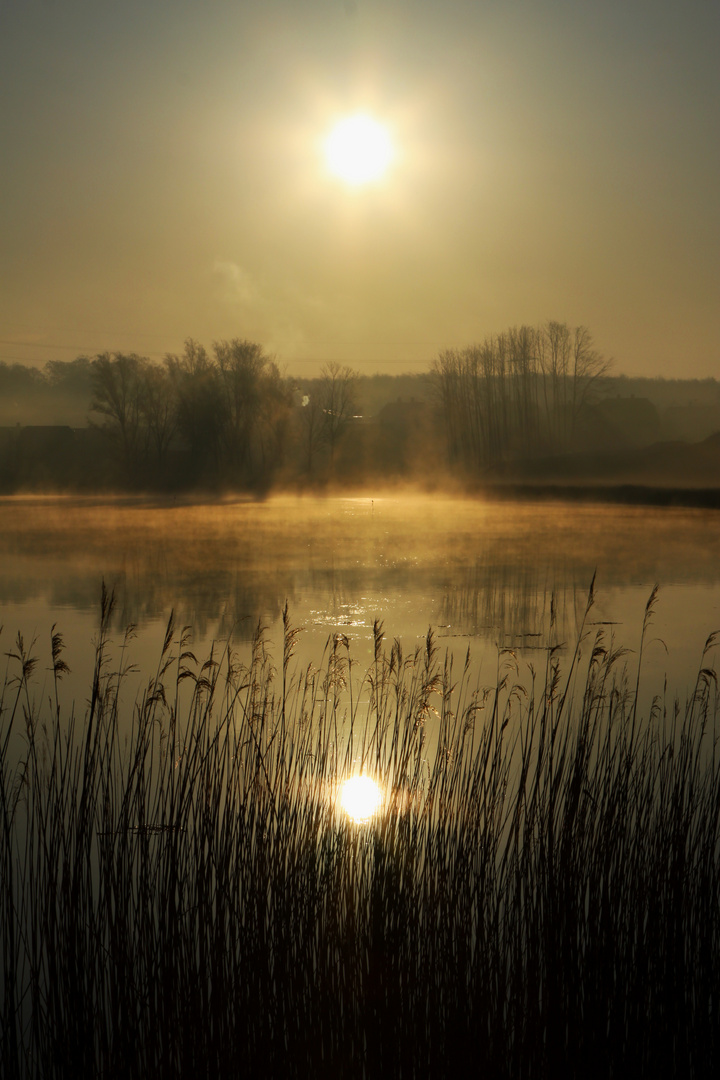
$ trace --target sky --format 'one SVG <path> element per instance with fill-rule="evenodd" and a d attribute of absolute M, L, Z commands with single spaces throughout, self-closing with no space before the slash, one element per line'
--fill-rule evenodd
<path fill-rule="evenodd" d="M 160 359 L 192 337 L 207 345 L 233 336 L 260 342 L 289 375 L 313 375 L 331 359 L 365 373 L 423 371 L 444 348 L 462 348 L 516 325 L 558 321 L 587 326 L 617 373 L 671 377 L 720 376 L 720 4 L 709 0 L 110 0 L 3 0 L 0 10 L 0 361 L 36 364 L 116 349 Z M 383 178 L 358 188 L 328 170 L 323 143 L 337 120 L 362 111 L 387 127 L 395 154 Z"/>

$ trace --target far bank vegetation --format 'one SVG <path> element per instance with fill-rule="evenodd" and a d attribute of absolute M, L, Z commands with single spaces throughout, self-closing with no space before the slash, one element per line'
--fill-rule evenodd
<path fill-rule="evenodd" d="M 609 364 L 594 347 L 590 333 L 585 327 L 570 328 L 565 324 L 550 322 L 541 328 L 521 327 L 462 350 L 444 350 L 433 364 L 446 425 L 450 460 L 471 469 L 494 464 L 511 456 L 527 456 L 541 452 L 565 450 L 573 444 L 583 411 L 591 401 L 598 382 L 608 371 Z"/>
<path fill-rule="evenodd" d="M 638 468 L 637 449 L 670 440 L 697 441 L 720 429 L 720 388 L 716 381 L 633 380 L 610 374 L 610 363 L 595 346 L 589 329 L 551 321 L 540 327 L 520 326 L 462 349 L 442 350 L 426 374 L 365 376 L 331 361 L 313 378 L 289 378 L 260 344 L 240 339 L 214 342 L 210 350 L 189 338 L 181 355 L 167 354 L 160 363 L 140 355 L 108 352 L 70 362 L 52 361 L 42 369 L 0 363 L 0 491 L 41 490 L 189 490 L 200 488 L 262 491 L 273 487 L 310 488 L 408 480 L 430 486 L 516 477 L 522 479 L 562 472 L 602 473 L 610 454 L 615 472 Z M 677 449 L 665 453 L 678 460 Z"/>

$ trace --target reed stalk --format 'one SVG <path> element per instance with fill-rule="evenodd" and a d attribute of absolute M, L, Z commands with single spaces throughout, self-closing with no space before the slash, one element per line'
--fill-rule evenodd
<path fill-rule="evenodd" d="M 639 713 L 639 675 L 630 693 L 622 650 L 600 632 L 590 644 L 584 630 L 564 677 L 556 646 L 548 650 L 545 675 L 524 685 L 512 670 L 490 688 L 474 685 L 469 653 L 458 676 L 451 655 L 440 656 L 433 634 L 408 656 L 375 625 L 371 667 L 354 686 L 350 642 L 341 635 L 332 638 L 318 667 L 292 667 L 297 631 L 284 611 L 282 668 L 276 673 L 263 628 L 259 625 L 247 665 L 227 647 L 199 662 L 170 617 L 159 662 L 128 716 L 120 698 L 129 665 L 124 652 L 113 662 L 106 635 L 113 598 L 104 593 L 93 683 L 85 715 L 63 710 L 57 684 L 65 673 L 62 636 L 52 627 L 53 696 L 45 708 L 31 696 L 33 650 L 18 638 L 0 688 L 0 935 L 3 965 L 1 1062 L 5 1077 L 323 1076 L 716 1076 L 720 1065 L 720 763 L 717 752 L 719 697 L 709 637 L 692 695 L 683 706 L 658 694 L 647 717 Z M 386 792 L 382 809 L 370 822 L 355 824 L 339 809 L 338 785 L 353 769 L 373 774 Z M 22 753 L 12 755 L 16 725 L 25 724 Z"/>

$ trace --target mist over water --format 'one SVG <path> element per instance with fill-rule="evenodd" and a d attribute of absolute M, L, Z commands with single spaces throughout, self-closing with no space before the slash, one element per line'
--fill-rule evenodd
<path fill-rule="evenodd" d="M 441 646 L 452 649 L 460 663 L 469 645 L 482 683 L 494 684 L 499 664 L 542 666 L 546 647 L 577 640 L 594 572 L 597 598 L 587 621 L 592 635 L 600 628 L 629 649 L 637 650 L 645 604 L 655 582 L 661 589 L 643 666 L 656 685 L 667 672 L 669 683 L 683 698 L 695 675 L 707 634 L 720 626 L 720 532 L 717 512 L 687 509 L 502 502 L 373 493 L 353 498 L 303 498 L 177 503 L 165 501 L 30 498 L 4 499 L 0 508 L 0 597 L 4 652 L 19 628 L 28 639 L 37 638 L 37 651 L 45 668 L 52 623 L 64 634 L 74 683 L 87 692 L 102 581 L 116 593 L 115 625 L 118 643 L 129 623 L 138 627 L 128 653 L 143 672 L 155 664 L 168 615 L 174 610 L 178 626 L 192 626 L 196 653 L 207 651 L 213 641 L 231 641 L 242 655 L 259 623 L 265 627 L 275 657 L 281 655 L 281 612 L 287 600 L 294 625 L 305 628 L 299 639 L 298 663 L 319 662 L 330 633 L 344 633 L 361 670 L 371 661 L 373 620 L 382 619 L 386 636 L 400 638 L 406 651 L 412 650 L 433 626 Z M 551 600 L 556 620 L 551 628 Z"/>
<path fill-rule="evenodd" d="M 171 993 L 157 993 L 158 1008 L 174 1009 L 175 985 L 234 988 L 138 1033 L 133 1005 L 130 1044 L 143 1054 L 159 1030 L 213 1032 L 216 1011 L 248 999 L 227 1030 L 267 1023 L 265 959 L 289 1001 L 307 1001 L 314 1017 L 318 981 L 342 1001 L 365 1001 L 378 970 L 402 972 L 382 1004 L 388 1014 L 411 993 L 408 1015 L 421 1016 L 435 984 L 461 990 L 446 1015 L 461 1016 L 479 978 L 506 996 L 522 993 L 542 1017 L 535 988 L 560 970 L 572 1007 L 610 971 L 604 995 L 637 1009 L 626 1036 L 632 1046 L 647 1010 L 647 970 L 655 977 L 653 996 L 678 984 L 704 1017 L 715 969 L 717 682 L 705 672 L 693 696 L 699 664 L 711 669 L 718 657 L 702 645 L 720 621 L 718 514 L 709 511 L 497 502 L 373 494 L 355 498 L 169 503 L 15 499 L 0 505 L 0 642 L 6 655 L 2 776 L 21 868 L 13 898 L 25 952 L 51 959 L 19 965 L 18 1017 L 24 1040 L 55 987 L 54 968 L 93 974 L 98 986 L 136 989 L 149 955 L 153 987 L 158 955 L 175 957 Z M 666 924 L 674 926 L 694 982 L 678 981 L 666 963 Z M 70 673 L 58 689 L 50 647 L 53 624 L 64 635 Z M 50 1022 L 65 1038 L 78 992 L 60 983 L 64 1011 Z M 655 581 L 662 589 L 644 640 L 641 679 L 636 681 L 641 628 Z M 115 1023 L 104 989 L 87 1012 L 97 1023 Z M 114 622 L 99 619 L 102 582 L 116 592 Z M 302 633 L 288 666 L 293 633 L 281 616 L 285 602 Z M 214 963 L 189 973 L 186 956 L 220 957 L 222 976 Z M 18 677 L 19 660 L 28 671 L 28 649 L 39 663 L 27 680 Z M 310 980 L 313 990 L 296 993 L 289 974 Z M 337 1045 L 347 1043 L 347 1011 L 342 1008 Z M 519 1029 L 511 1029 L 502 1059 L 510 1061 Z M 270 654 L 250 637 L 265 625 Z M 626 673 L 609 657 L 628 646 Z M 548 833 L 554 839 L 553 880 L 547 868 Z M 472 1047 L 489 1021 L 471 1021 Z M 380 642 L 375 619 L 400 643 Z M 600 1013 L 599 1046 L 607 1039 L 608 1023 Z M 604 895 L 602 916 L 586 898 Z M 178 619 L 164 643 L 170 608 Z"/>

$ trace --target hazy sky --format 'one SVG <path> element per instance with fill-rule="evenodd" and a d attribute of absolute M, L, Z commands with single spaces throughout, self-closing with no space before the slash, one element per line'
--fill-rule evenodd
<path fill-rule="evenodd" d="M 626 374 L 720 375 L 720 4 L 713 0 L 103 0 L 2 0 L 0 7 L 0 359 L 42 363 L 106 349 L 133 351 L 159 358 L 191 335 L 209 346 L 215 338 L 244 337 L 259 341 L 293 374 L 313 374 L 324 359 L 346 361 L 362 372 L 423 370 L 442 347 L 467 345 L 513 325 L 554 319 L 590 326 L 598 346 Z M 397 155 L 383 181 L 353 190 L 328 172 L 322 142 L 336 119 L 361 109 L 389 127 Z"/>

